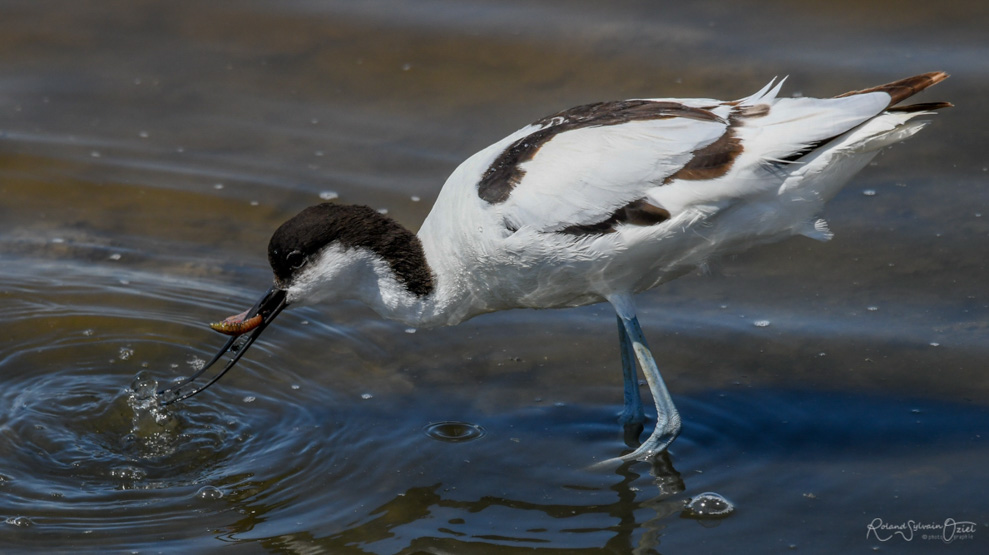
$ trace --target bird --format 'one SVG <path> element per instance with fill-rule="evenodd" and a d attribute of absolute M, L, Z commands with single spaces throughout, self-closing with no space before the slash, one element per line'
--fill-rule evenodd
<path fill-rule="evenodd" d="M 666 450 L 680 433 L 682 421 L 637 319 L 634 296 L 696 269 L 721 256 L 800 235 L 826 242 L 833 234 L 822 215 L 825 204 L 884 147 L 915 135 L 937 110 L 953 106 L 949 102 L 900 103 L 949 76 L 939 70 L 828 98 L 779 97 L 785 79 L 774 79 L 754 94 L 737 100 L 655 98 L 591 103 L 561 111 L 524 127 L 468 158 L 447 179 L 417 234 L 368 206 L 327 203 L 310 206 L 277 227 L 266 250 L 274 283 L 251 309 L 210 326 L 231 336 L 215 356 L 192 375 L 158 391 L 164 405 L 201 393 L 231 369 L 285 307 L 346 300 L 359 300 L 383 317 L 417 328 L 454 325 L 485 313 L 520 308 L 568 308 L 607 301 L 616 313 L 625 400 L 618 421 L 635 432 L 621 461 L 647 460 Z M 648 385 L 656 411 L 655 425 L 645 441 L 637 441 L 646 421 L 636 366 Z M 193 382 L 227 354 L 230 358 L 217 374 L 201 385 Z"/>

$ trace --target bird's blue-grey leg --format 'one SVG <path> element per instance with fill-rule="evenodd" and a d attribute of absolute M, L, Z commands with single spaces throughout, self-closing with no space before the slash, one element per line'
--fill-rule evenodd
<path fill-rule="evenodd" d="M 625 427 L 625 442 L 634 448 L 639 445 L 638 439 L 642 431 L 645 420 L 644 411 L 639 391 L 634 348 L 621 317 L 617 317 L 617 323 L 624 382 L 624 407 L 618 421 Z"/>
<path fill-rule="evenodd" d="M 657 420 L 655 428 L 645 442 L 632 452 L 621 457 L 625 460 L 647 460 L 657 453 L 663 451 L 679 434 L 681 426 L 681 419 L 647 344 L 636 316 L 634 306 L 630 295 L 613 295 L 608 299 L 614 307 L 620 322 L 648 384 L 657 409 Z M 626 373 L 626 394 L 628 391 L 628 382 Z M 625 349 L 623 344 L 623 358 Z"/>

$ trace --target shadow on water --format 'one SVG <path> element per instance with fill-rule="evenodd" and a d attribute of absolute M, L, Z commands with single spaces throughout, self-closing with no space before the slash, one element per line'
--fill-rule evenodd
<path fill-rule="evenodd" d="M 296 546 L 319 547 L 332 552 L 372 553 L 379 552 L 373 545 L 402 534 L 401 527 L 418 527 L 421 522 L 443 517 L 447 520 L 432 532 L 416 536 L 397 553 L 433 552 L 456 552 L 514 553 L 523 548 L 532 551 L 558 551 L 554 538 L 540 522 L 581 521 L 613 523 L 604 528 L 567 528 L 558 532 L 579 536 L 583 534 L 600 536 L 604 541 L 599 546 L 566 548 L 568 552 L 651 553 L 665 527 L 663 520 L 682 513 L 686 502 L 672 497 L 685 489 L 680 475 L 673 467 L 668 454 L 664 453 L 649 464 L 623 462 L 614 473 L 622 479 L 608 488 L 614 495 L 614 501 L 587 506 L 519 501 L 489 496 L 473 500 L 450 499 L 446 497 L 441 483 L 406 490 L 388 502 L 369 511 L 370 520 L 326 537 L 318 538 L 310 534 L 281 536 L 262 540 L 262 544 L 269 548 L 290 549 Z M 490 521 L 479 526 L 468 524 L 468 520 L 477 521 L 476 514 L 493 513 L 516 513 L 516 522 L 524 521 L 527 525 L 513 528 L 514 535 L 506 535 L 502 527 L 493 526 Z M 658 493 L 654 498 L 638 502 L 637 482 L 641 477 L 634 467 L 649 467 Z M 654 512 L 655 516 L 639 523 L 636 513 L 644 509 Z M 469 518 L 452 516 L 459 514 Z"/>

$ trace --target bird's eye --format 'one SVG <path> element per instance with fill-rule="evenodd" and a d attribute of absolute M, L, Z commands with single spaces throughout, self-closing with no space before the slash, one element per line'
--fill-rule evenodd
<path fill-rule="evenodd" d="M 290 268 L 294 270 L 303 267 L 307 263 L 307 259 L 301 251 L 296 250 L 289 253 L 286 257 L 286 261 Z"/>

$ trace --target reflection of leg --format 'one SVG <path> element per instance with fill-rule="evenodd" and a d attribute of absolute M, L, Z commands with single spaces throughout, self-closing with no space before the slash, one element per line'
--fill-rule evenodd
<path fill-rule="evenodd" d="M 644 428 L 645 415 L 638 386 L 634 349 L 621 318 L 617 319 L 624 383 L 624 409 L 618 420 L 623 425 L 625 434 L 625 442 L 629 447 L 634 448 L 640 444 L 638 439 Z"/>
<path fill-rule="evenodd" d="M 650 388 L 657 410 L 657 420 L 655 428 L 647 440 L 631 453 L 623 456 L 624 460 L 645 460 L 666 448 L 679 435 L 681 424 L 680 417 L 646 342 L 636 317 L 630 295 L 621 295 L 609 298 L 617 313 L 620 321 L 634 352 L 636 358 Z"/>
<path fill-rule="evenodd" d="M 619 519 L 618 525 L 613 527 L 617 534 L 606 543 L 606 551 L 621 553 L 655 553 L 664 535 L 669 533 L 668 527 L 671 517 L 676 517 L 683 511 L 684 501 L 679 495 L 685 490 L 685 484 L 679 473 L 674 467 L 668 453 L 662 451 L 651 462 L 650 474 L 654 477 L 655 493 L 640 480 L 642 466 L 634 461 L 620 461 L 613 471 L 622 479 L 608 488 L 617 493 L 617 501 L 609 506 L 608 514 Z M 650 518 L 647 509 L 655 513 Z M 646 520 L 639 522 L 646 515 Z"/>

